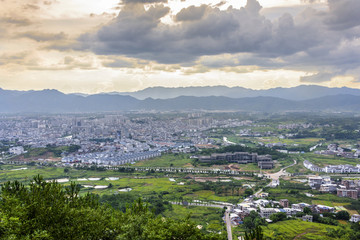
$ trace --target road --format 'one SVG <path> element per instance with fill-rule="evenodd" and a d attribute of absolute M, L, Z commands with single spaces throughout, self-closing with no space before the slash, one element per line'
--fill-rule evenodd
<path fill-rule="evenodd" d="M 228 240 L 232 240 L 232 230 L 230 216 L 230 208 L 229 206 L 225 213 L 226 228 L 227 230 L 228 236 Z"/>
<path fill-rule="evenodd" d="M 236 143 L 232 142 L 227 139 L 227 137 L 223 137 L 224 144 L 225 143 L 233 145 L 236 145 Z"/>
<path fill-rule="evenodd" d="M 263 174 L 266 176 L 272 179 L 273 180 L 277 180 L 282 176 L 288 176 L 288 174 L 285 170 L 288 168 L 293 166 L 297 164 L 297 162 L 294 158 L 294 163 L 281 169 L 279 172 L 271 174 Z"/>
<path fill-rule="evenodd" d="M 281 169 L 280 170 L 279 172 L 271 174 L 263 174 L 269 178 L 273 179 L 272 180 L 272 181 L 276 180 L 274 181 L 280 180 L 278 179 L 282 176 L 286 176 L 290 175 L 286 172 L 286 169 L 293 166 L 297 164 L 297 162 L 294 158 L 294 163 L 285 167 Z M 254 194 L 255 197 L 259 197 L 259 194 L 264 190 L 262 189 L 261 189 Z M 267 187 L 271 185 L 272 183 L 271 181 L 267 186 Z"/>

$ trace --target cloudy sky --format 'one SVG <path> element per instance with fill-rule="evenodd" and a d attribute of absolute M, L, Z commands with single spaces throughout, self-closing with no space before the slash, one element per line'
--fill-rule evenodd
<path fill-rule="evenodd" d="M 0 0 L 0 88 L 22 90 L 37 89 L 57 89 L 66 93 L 75 92 L 92 93 L 118 91 L 134 91 L 155 86 L 175 87 L 224 85 L 229 86 L 240 86 L 255 89 L 264 89 L 276 87 L 291 87 L 303 84 L 314 84 L 331 87 L 360 87 L 360 0 L 219 0 L 215 1 L 203 0 L 33 0 Z"/>

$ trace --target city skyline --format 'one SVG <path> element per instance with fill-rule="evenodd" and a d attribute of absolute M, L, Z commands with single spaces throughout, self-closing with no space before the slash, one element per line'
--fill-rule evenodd
<path fill-rule="evenodd" d="M 167 87 L 212 86 L 224 85 L 231 87 L 237 86 L 254 89 L 266 89 L 278 87 L 292 87 L 300 85 L 318 85 L 330 87 L 343 87 L 360 88 L 359 76 L 360 42 L 360 18 L 356 11 L 360 6 L 360 2 L 355 0 L 288 0 L 266 1 L 247 0 L 235 1 L 125 0 L 87 1 L 83 0 L 45 1 L 32 0 L 22 1 L 1 0 L 0 23 L 0 89 L 28 90 L 55 89 L 66 93 L 77 92 L 87 93 L 136 91 L 150 87 L 160 86 Z"/>

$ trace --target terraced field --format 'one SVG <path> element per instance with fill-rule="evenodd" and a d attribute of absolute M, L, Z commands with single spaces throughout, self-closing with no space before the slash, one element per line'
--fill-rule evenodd
<path fill-rule="evenodd" d="M 335 239 L 327 236 L 327 229 L 335 229 L 338 227 L 318 223 L 306 222 L 299 220 L 290 220 L 288 221 L 284 221 L 276 223 L 270 224 L 266 227 L 263 227 L 264 233 L 265 236 L 270 237 L 274 239 L 280 239 L 289 240 L 296 239 L 300 240 Z"/>

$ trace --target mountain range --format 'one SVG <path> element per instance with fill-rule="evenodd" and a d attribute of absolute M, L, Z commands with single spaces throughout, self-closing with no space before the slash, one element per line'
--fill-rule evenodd
<path fill-rule="evenodd" d="M 194 96 L 198 97 L 219 96 L 234 98 L 257 97 L 261 96 L 274 97 L 297 101 L 305 100 L 322 97 L 333 95 L 346 94 L 360 96 L 360 89 L 355 89 L 343 87 L 344 88 L 330 88 L 313 85 L 302 85 L 291 88 L 274 88 L 266 90 L 254 90 L 241 87 L 228 87 L 224 86 L 204 87 L 184 87 L 176 88 L 154 87 L 134 92 L 114 92 L 108 94 L 123 95 L 127 95 L 142 100 L 147 98 L 160 99 L 165 99 L 174 98 L 182 96 Z"/>
<path fill-rule="evenodd" d="M 277 88 L 266 90 L 252 90 L 238 87 L 234 88 L 220 86 L 218 87 L 163 88 L 151 88 L 129 94 L 123 93 L 106 93 L 90 95 L 70 94 L 65 94 L 56 90 L 28 91 L 16 91 L 0 89 L 0 113 L 75 113 L 98 112 L 137 111 L 148 111 L 152 110 L 159 111 L 215 110 L 255 111 L 264 112 L 307 111 L 325 111 L 356 112 L 360 112 L 360 90 L 348 88 L 328 88 L 316 86 L 301 86 L 293 88 Z"/>

